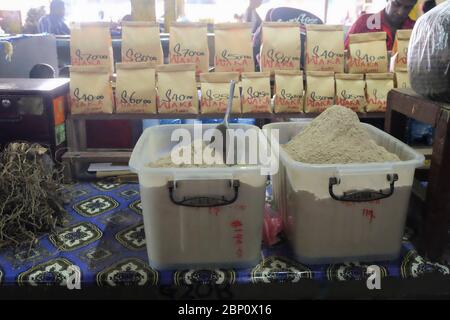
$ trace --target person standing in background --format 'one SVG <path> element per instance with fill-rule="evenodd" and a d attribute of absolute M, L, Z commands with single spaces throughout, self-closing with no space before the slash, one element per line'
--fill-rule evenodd
<path fill-rule="evenodd" d="M 249 5 L 244 15 L 244 21 L 250 23 L 252 23 L 252 32 L 254 33 L 262 23 L 262 20 L 256 10 L 256 9 L 260 7 L 262 3 L 262 0 L 249 0 Z"/>
<path fill-rule="evenodd" d="M 27 16 L 25 24 L 24 23 L 23 33 L 28 34 L 34 34 L 39 33 L 39 22 L 42 17 L 46 15 L 45 8 L 42 6 L 38 8 L 32 8 L 27 12 Z"/>
<path fill-rule="evenodd" d="M 39 22 L 39 33 L 49 33 L 59 35 L 66 35 L 70 34 L 70 30 L 64 21 L 65 13 L 65 3 L 61 0 L 52 0 L 50 7 L 50 14 L 47 15 L 41 18 Z"/>
<path fill-rule="evenodd" d="M 98 13 L 99 21 L 103 21 L 105 17 L 105 14 L 103 10 L 100 10 Z"/>
<path fill-rule="evenodd" d="M 385 8 L 377 14 L 364 14 L 360 16 L 350 29 L 346 37 L 345 43 L 345 47 L 348 48 L 349 42 L 349 35 L 352 34 L 374 32 L 387 32 L 387 49 L 391 51 L 395 40 L 396 31 L 399 29 L 413 29 L 415 21 L 407 17 L 416 4 L 418 0 L 388 0 Z"/>

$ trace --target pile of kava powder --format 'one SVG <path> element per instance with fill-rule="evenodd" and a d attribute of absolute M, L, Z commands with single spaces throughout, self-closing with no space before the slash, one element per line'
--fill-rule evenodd
<path fill-rule="evenodd" d="M 333 106 L 326 110 L 309 124 L 306 128 L 290 140 L 287 144 L 283 145 L 284 150 L 296 161 L 312 164 L 335 164 L 366 163 L 400 161 L 397 155 L 389 152 L 383 147 L 378 145 L 370 136 L 361 124 L 356 113 L 350 109 L 340 106 Z"/>

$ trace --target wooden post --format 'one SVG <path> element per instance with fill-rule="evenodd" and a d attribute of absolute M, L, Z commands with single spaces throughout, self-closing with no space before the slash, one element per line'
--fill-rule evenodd
<path fill-rule="evenodd" d="M 77 131 L 75 125 L 75 120 L 71 117 L 67 117 L 66 122 L 67 142 L 67 143 L 69 151 L 76 151 L 80 150 L 80 148 L 78 140 Z"/>
<path fill-rule="evenodd" d="M 87 139 L 86 124 L 86 120 L 82 119 L 75 121 L 75 129 L 77 130 L 77 134 L 79 146 L 79 150 L 81 151 L 85 151 L 87 148 Z"/>
<path fill-rule="evenodd" d="M 177 5 L 176 0 L 164 0 L 164 11 L 165 31 L 166 33 L 170 32 L 170 25 L 174 22 L 176 21 L 177 17 L 176 9 Z"/>
<path fill-rule="evenodd" d="M 450 106 L 442 102 L 438 102 L 419 96 L 411 90 L 405 89 L 394 89 L 389 92 L 388 97 L 385 127 L 385 131 L 399 138 L 404 137 L 404 129 L 407 118 L 412 118 L 424 123 L 430 124 L 435 128 L 435 132 L 425 207 L 423 227 L 421 225 L 419 244 L 419 253 L 424 256 L 432 260 L 438 260 L 443 254 L 448 242 L 448 231 L 450 220 L 450 112 Z"/>
<path fill-rule="evenodd" d="M 443 108 L 439 115 L 435 133 L 427 193 L 426 212 L 424 231 L 424 236 L 421 243 L 421 249 L 425 251 L 427 257 L 433 260 L 439 259 L 447 246 L 448 240 L 448 234 L 450 219 L 450 165 L 448 161 L 450 160 L 450 110 Z"/>

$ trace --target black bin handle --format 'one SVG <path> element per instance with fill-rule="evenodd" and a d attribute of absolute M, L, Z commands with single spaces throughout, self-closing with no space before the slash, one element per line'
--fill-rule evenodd
<path fill-rule="evenodd" d="M 234 189 L 234 193 L 232 199 L 227 199 L 223 196 L 219 198 L 217 197 L 202 196 L 190 197 L 184 197 L 180 200 L 175 199 L 175 195 L 176 181 L 169 181 L 167 185 L 168 187 L 170 200 L 177 205 L 189 207 L 195 207 L 199 208 L 204 207 L 216 207 L 229 205 L 233 203 L 237 200 L 239 192 L 240 182 L 237 180 L 229 180 L 229 186 Z"/>
<path fill-rule="evenodd" d="M 394 185 L 397 180 L 398 182 L 398 174 L 388 174 L 387 177 L 388 182 L 390 182 L 390 189 L 388 193 L 384 193 L 383 190 L 363 189 L 365 190 L 352 190 L 344 192 L 341 196 L 336 195 L 333 190 L 333 187 L 340 184 L 340 180 L 338 178 L 334 177 L 329 178 L 329 194 L 334 200 L 348 202 L 367 202 L 379 200 L 387 198 L 394 194 L 395 187 Z"/>

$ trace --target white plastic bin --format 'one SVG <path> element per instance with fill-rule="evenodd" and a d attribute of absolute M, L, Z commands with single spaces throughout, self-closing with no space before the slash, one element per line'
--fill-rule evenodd
<path fill-rule="evenodd" d="M 280 147 L 280 169 L 278 174 L 272 177 L 275 201 L 283 216 L 286 231 L 298 261 L 309 264 L 332 263 L 351 261 L 377 261 L 394 259 L 399 255 L 410 195 L 415 169 L 423 164 L 424 157 L 405 144 L 386 133 L 368 124 L 362 124 L 376 142 L 391 152 L 397 154 L 402 161 L 381 163 L 334 165 L 314 165 L 295 161 Z M 288 123 L 275 123 L 264 126 L 269 132 L 273 129 L 279 129 L 279 144 L 285 144 L 307 126 L 310 122 L 292 122 Z M 271 140 L 271 144 L 278 143 Z"/>
<path fill-rule="evenodd" d="M 132 170 L 138 173 L 148 254 L 151 267 L 158 269 L 204 268 L 236 268 L 252 266 L 258 263 L 261 257 L 261 244 L 264 202 L 267 176 L 261 174 L 260 165 L 221 167 L 183 168 L 152 168 L 147 165 L 167 155 L 178 142 L 170 141 L 173 130 L 182 128 L 194 133 L 194 125 L 185 125 L 168 125 L 148 128 L 142 134 L 133 151 L 129 164 Z M 259 128 L 249 125 L 230 125 L 230 127 L 246 130 L 251 129 L 260 132 Z M 261 147 L 267 150 L 267 141 L 263 135 L 257 139 L 261 141 Z M 217 125 L 202 125 L 203 132 Z"/>

